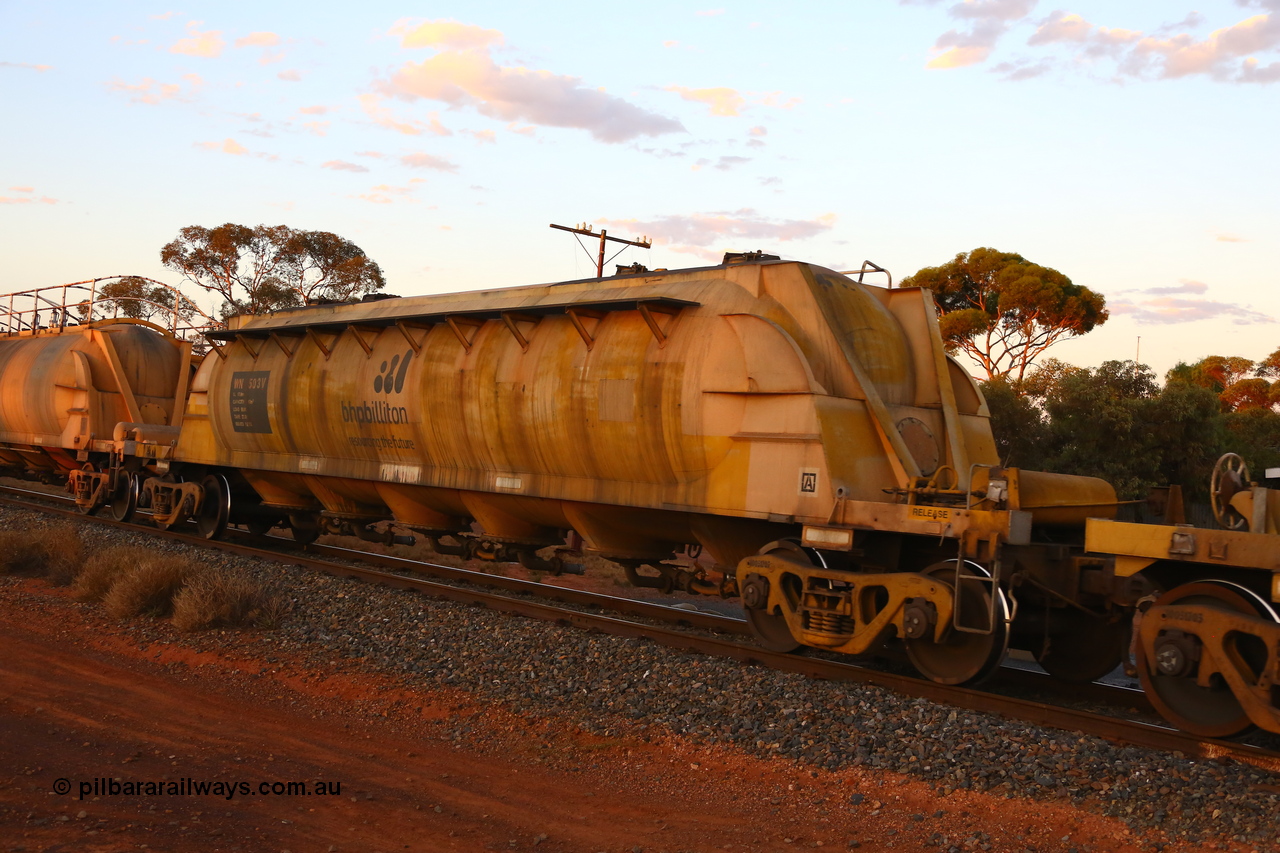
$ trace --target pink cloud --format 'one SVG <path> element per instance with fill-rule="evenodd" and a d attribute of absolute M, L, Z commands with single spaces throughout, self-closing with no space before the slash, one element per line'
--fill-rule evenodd
<path fill-rule="evenodd" d="M 666 87 L 666 91 L 674 92 L 678 94 L 685 100 L 703 103 L 709 105 L 709 114 L 713 116 L 738 116 L 745 103 L 745 97 L 735 89 L 723 87 L 696 89 L 673 85 Z"/>
<path fill-rule="evenodd" d="M 323 163 L 321 167 L 322 168 L 340 171 L 363 172 L 369 172 L 368 168 L 364 166 L 340 160 L 333 160 Z"/>
<path fill-rule="evenodd" d="M 191 101 L 204 82 L 198 74 L 190 73 L 181 78 L 188 86 L 184 93 L 182 83 L 161 83 L 148 77 L 135 84 L 128 84 L 118 79 L 114 79 L 106 84 L 109 91 L 118 92 L 129 95 L 131 102 L 155 105 L 168 100 Z"/>
<path fill-rule="evenodd" d="M 424 179 L 416 178 L 410 180 L 406 186 L 395 186 L 384 183 L 373 187 L 369 192 L 352 196 L 375 204 L 389 204 L 397 202 L 417 203 L 418 199 L 411 197 L 417 188 L 418 184 L 425 183 Z"/>
<path fill-rule="evenodd" d="M 278 79 L 288 82 L 299 82 L 302 78 L 301 73 L 295 69 L 290 69 L 280 72 L 276 75 Z"/>
<path fill-rule="evenodd" d="M 698 171 L 707 166 L 711 166 L 716 169 L 723 171 L 727 171 L 737 166 L 750 162 L 751 158 L 736 156 L 722 156 L 714 161 L 705 158 L 699 159 L 691 168 L 692 171 Z"/>
<path fill-rule="evenodd" d="M 440 122 L 436 113 L 429 114 L 427 123 L 411 119 L 401 119 L 396 117 L 392 110 L 383 105 L 384 97 L 374 93 L 366 93 L 357 97 L 364 112 L 378 125 L 402 134 L 416 136 L 427 133 L 439 136 L 449 136 L 453 133 Z"/>
<path fill-rule="evenodd" d="M 665 216 L 649 220 L 601 220 L 603 225 L 651 235 L 655 245 L 662 245 L 672 251 L 691 254 L 710 260 L 718 260 L 725 250 L 743 250 L 749 241 L 769 241 L 784 242 L 812 237 L 830 230 L 836 222 L 835 214 L 827 214 L 810 220 L 774 219 L 762 216 L 755 209 L 746 208 L 733 211 Z"/>
<path fill-rule="evenodd" d="M 684 100 L 703 103 L 709 106 L 709 115 L 728 117 L 738 116 L 751 105 L 755 105 L 788 109 L 801 102 L 799 98 L 792 97 L 784 100 L 781 92 L 740 92 L 735 89 L 724 87 L 693 89 L 676 85 L 665 86 L 665 91 L 677 93 Z"/>
<path fill-rule="evenodd" d="M 267 47 L 277 46 L 281 40 L 279 35 L 273 32 L 261 31 L 252 33 L 236 40 L 233 45 L 237 48 L 252 47 L 256 46 Z"/>
<path fill-rule="evenodd" d="M 401 36 L 401 46 L 407 48 L 416 48 L 427 47 L 448 50 L 460 50 L 485 49 L 503 44 L 504 36 L 500 31 L 487 29 L 450 20 L 429 21 L 414 25 L 405 19 L 392 26 L 391 34 Z"/>
<path fill-rule="evenodd" d="M 411 30 L 392 30 L 413 46 L 434 47 L 440 51 L 424 61 L 406 63 L 376 87 L 379 93 L 408 101 L 420 99 L 439 101 L 457 109 L 470 108 L 485 116 L 507 122 L 521 121 L 536 125 L 588 130 L 598 140 L 611 143 L 685 130 L 679 122 L 644 109 L 600 89 L 584 87 L 580 78 L 517 66 L 499 66 L 488 53 L 488 48 L 501 42 L 501 33 L 448 21 L 436 21 Z"/>
<path fill-rule="evenodd" d="M 1153 287 L 1131 291 L 1135 296 L 1122 296 L 1108 302 L 1108 308 L 1114 316 L 1127 315 L 1139 324 L 1156 325 L 1178 324 L 1208 319 L 1229 319 L 1236 325 L 1275 323 L 1275 318 L 1241 304 L 1203 298 L 1209 286 L 1203 282 L 1185 279 L 1177 285 Z"/>
<path fill-rule="evenodd" d="M 197 143 L 198 147 L 208 150 L 215 150 L 236 156 L 241 156 L 248 153 L 247 149 L 231 138 L 227 138 L 221 142 L 205 142 Z"/>
<path fill-rule="evenodd" d="M 1194 14 L 1180 22 L 1157 29 L 1155 35 L 1127 29 L 1112 29 L 1089 22 L 1079 15 L 1056 11 L 1040 23 L 1027 43 L 1034 47 L 1061 45 L 1073 46 L 1084 59 L 1110 58 L 1116 60 L 1119 75 L 1143 79 L 1172 79 L 1202 75 L 1218 81 L 1265 84 L 1280 81 L 1280 62 L 1264 62 L 1258 57 L 1280 47 L 1280 3 L 1268 1 L 1257 5 L 1273 10 L 1213 31 L 1203 39 L 1186 32 L 1170 34 L 1179 27 L 1197 25 L 1202 18 Z"/>
<path fill-rule="evenodd" d="M 188 37 L 179 40 L 170 48 L 170 52 L 180 54 L 208 58 L 214 58 L 220 55 L 225 43 L 221 36 L 221 31 L 211 31 L 201 32 L 195 28 L 203 22 L 193 21 L 188 24 Z"/>
<path fill-rule="evenodd" d="M 45 204 L 50 205 L 58 203 L 58 200 L 50 197 L 44 196 L 38 198 L 33 196 L 26 196 L 12 197 L 0 196 L 0 204 Z M 10 188 L 19 192 L 32 192 L 31 188 L 16 188 Z"/>
<path fill-rule="evenodd" d="M 1026 17 L 1036 5 L 1036 0 L 964 0 L 947 10 L 952 16 L 967 22 L 967 29 L 952 29 L 941 35 L 935 42 L 933 50 L 937 55 L 925 65 L 932 69 L 948 69 L 964 67 L 984 62 L 1011 24 Z"/>
<path fill-rule="evenodd" d="M 39 73 L 42 73 L 52 69 L 54 66 L 42 64 L 18 63 L 6 61 L 0 61 L 0 67 L 5 67 L 9 68 L 33 70 Z"/>
<path fill-rule="evenodd" d="M 440 157 L 420 152 L 400 156 L 399 160 L 402 165 L 412 168 L 429 169 L 453 173 L 457 172 L 458 166 Z"/>

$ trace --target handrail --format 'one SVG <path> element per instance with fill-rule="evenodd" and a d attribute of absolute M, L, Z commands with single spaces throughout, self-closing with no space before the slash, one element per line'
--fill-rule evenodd
<path fill-rule="evenodd" d="M 167 315 L 167 322 L 157 324 L 167 329 L 175 338 L 201 340 L 204 333 L 225 326 L 200 308 L 193 299 L 169 284 L 142 276 L 113 275 L 10 293 L 0 296 L 0 337 L 64 330 L 69 326 L 85 326 L 101 320 L 127 318 L 150 320 L 157 315 Z M 135 296 L 102 293 L 111 285 L 100 287 L 100 282 L 127 281 L 152 285 L 150 294 Z M 172 302 L 163 302 L 147 297 L 156 296 L 155 288 L 160 288 L 172 295 Z M 190 322 L 198 316 L 206 322 L 199 324 Z M 48 319 L 42 324 L 41 312 L 48 312 Z M 55 291 L 60 292 L 60 298 L 45 295 Z"/>

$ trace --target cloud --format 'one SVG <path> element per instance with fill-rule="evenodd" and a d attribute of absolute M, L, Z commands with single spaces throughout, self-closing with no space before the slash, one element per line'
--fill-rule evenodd
<path fill-rule="evenodd" d="M 1003 62 L 996 65 L 991 69 L 993 73 L 1001 75 L 1005 80 L 1014 82 L 1042 76 L 1050 72 L 1054 67 L 1053 61 L 1049 59 L 1042 59 L 1035 61 L 1020 59 L 1009 62 Z"/>
<path fill-rule="evenodd" d="M 500 31 L 487 29 L 450 20 L 429 21 L 414 26 L 404 19 L 391 27 L 390 34 L 401 35 L 401 46 L 407 48 L 417 48 L 426 47 L 444 50 L 461 50 L 484 49 L 504 44 L 504 36 Z"/>
<path fill-rule="evenodd" d="M 431 113 L 427 124 L 412 119 L 403 121 L 396 118 L 390 109 L 383 105 L 384 97 L 374 93 L 366 93 L 357 97 L 364 112 L 378 125 L 402 134 L 415 136 L 427 133 L 442 136 L 449 136 L 453 133 L 441 123 L 435 113 Z"/>
<path fill-rule="evenodd" d="M 1068 14 L 1061 11 L 1053 11 L 1049 17 L 1038 26 L 1035 32 L 1028 40 L 1028 45 L 1048 44 L 1058 42 L 1075 42 L 1082 43 L 1087 41 L 1094 26 L 1077 14 Z"/>
<path fill-rule="evenodd" d="M 611 228 L 616 227 L 650 235 L 656 245 L 663 245 L 672 251 L 690 254 L 717 261 L 725 250 L 743 249 L 746 241 L 769 241 L 784 242 L 812 237 L 830 230 L 836 221 L 835 214 L 827 214 L 810 220 L 776 219 L 761 216 L 754 209 L 745 208 L 740 210 L 686 215 L 670 215 L 650 220 L 602 220 L 602 224 Z"/>
<path fill-rule="evenodd" d="M 235 48 L 253 47 L 252 46 L 270 47 L 278 45 L 281 40 L 279 35 L 273 32 L 259 31 L 237 39 L 234 43 Z"/>
<path fill-rule="evenodd" d="M 309 132 L 318 136 L 326 136 L 331 123 L 328 121 L 313 121 L 303 123 L 303 127 Z"/>
<path fill-rule="evenodd" d="M 1005 21 L 1019 20 L 1029 15 L 1038 0 L 962 0 L 962 2 L 951 7 L 949 11 L 952 16 L 963 19 Z"/>
<path fill-rule="evenodd" d="M 28 186 L 11 186 L 8 191 L 24 194 L 19 196 L 0 196 L 0 204 L 46 204 L 50 205 L 59 203 L 57 199 L 45 196 L 38 197 L 34 196 L 34 187 Z"/>
<path fill-rule="evenodd" d="M 479 144 L 492 143 L 496 143 L 496 133 L 492 130 L 475 131 L 469 130 L 462 130 L 461 133 L 472 136 Z"/>
<path fill-rule="evenodd" d="M 697 160 L 695 165 L 691 167 L 693 171 L 698 171 L 704 167 L 711 166 L 719 170 L 726 171 L 736 166 L 750 162 L 751 158 L 736 156 L 720 156 L 716 162 L 705 158 Z"/>
<path fill-rule="evenodd" d="M 188 88 L 184 93 L 182 83 L 165 84 L 147 77 L 135 84 L 128 84 L 118 79 L 113 79 L 106 84 L 108 91 L 124 93 L 130 96 L 130 102 L 155 105 L 168 100 L 190 102 L 203 84 L 202 78 L 195 73 L 185 74 L 181 79 L 186 82 Z"/>
<path fill-rule="evenodd" d="M 1221 233 L 1217 233 L 1215 236 L 1216 241 L 1220 242 L 1235 243 L 1249 242 L 1248 238 L 1244 238 L 1233 235 Z"/>
<path fill-rule="evenodd" d="M 290 69 L 280 72 L 276 75 L 278 79 L 288 82 L 300 82 L 302 78 L 300 72 L 295 69 Z"/>
<path fill-rule="evenodd" d="M 937 38 L 932 51 L 939 54 L 925 65 L 932 69 L 947 69 L 964 67 L 984 62 L 1012 23 L 1025 18 L 1036 5 L 1037 0 L 965 0 L 948 8 L 948 14 L 969 24 L 967 29 L 951 29 Z"/>
<path fill-rule="evenodd" d="M 1230 319 L 1235 326 L 1276 322 L 1274 318 L 1241 305 L 1205 299 L 1182 298 L 1173 296 L 1163 296 L 1137 302 L 1122 301 L 1108 304 L 1112 316 L 1127 315 L 1140 325 L 1162 325 L 1186 323 L 1209 319 Z"/>
<path fill-rule="evenodd" d="M 488 48 L 501 42 L 501 33 L 448 21 L 433 21 L 408 31 L 403 25 L 393 29 L 393 34 L 402 34 L 402 44 L 436 48 L 439 52 L 424 61 L 405 63 L 388 80 L 376 83 L 376 92 L 408 101 L 420 99 L 439 101 L 457 109 L 470 108 L 487 117 L 507 122 L 523 121 L 535 125 L 588 130 L 595 138 L 608 143 L 624 142 L 635 138 L 684 131 L 682 123 L 649 111 L 599 89 L 584 87 L 580 78 L 517 66 L 499 66 L 489 54 Z"/>
<path fill-rule="evenodd" d="M 221 31 L 212 31 L 200 32 L 195 28 L 203 22 L 193 21 L 188 24 L 188 37 L 179 40 L 170 47 L 170 52 L 180 54 L 208 58 L 214 58 L 220 55 L 225 43 L 221 37 Z"/>
<path fill-rule="evenodd" d="M 314 105 L 312 106 L 299 108 L 298 113 L 305 115 L 322 115 L 336 111 L 336 108 L 330 107 L 323 105 Z"/>
<path fill-rule="evenodd" d="M 231 155 L 240 156 L 244 155 L 249 152 L 241 145 L 233 139 L 228 138 L 220 142 L 205 142 L 197 143 L 198 147 L 208 150 L 218 150 Z"/>
<path fill-rule="evenodd" d="M 329 169 L 339 171 L 364 172 L 369 172 L 368 168 L 364 166 L 340 160 L 331 160 L 322 164 L 321 168 Z"/>
<path fill-rule="evenodd" d="M 736 117 L 750 104 L 789 109 L 802 101 L 794 96 L 784 101 L 781 92 L 758 93 L 752 92 L 742 93 L 735 89 L 724 87 L 693 89 L 676 85 L 665 86 L 665 91 L 677 93 L 685 100 L 708 104 L 710 116 Z"/>
<path fill-rule="evenodd" d="M 264 48 L 258 60 L 259 65 L 267 65 L 282 61 L 286 55 L 286 51 L 282 50 L 273 53 L 270 48 L 277 46 L 282 42 L 281 38 L 277 33 L 266 31 L 258 31 L 237 39 L 234 43 L 234 47 L 238 49 L 257 47 Z"/>
<path fill-rule="evenodd" d="M 0 61 L 0 67 L 9 68 L 33 70 L 39 73 L 46 72 L 54 67 L 50 65 L 25 63 L 19 63 L 4 61 Z"/>
<path fill-rule="evenodd" d="M 1159 287 L 1154 287 L 1143 289 L 1137 292 L 1161 295 L 1185 293 L 1203 294 L 1207 291 L 1208 287 L 1206 283 L 1198 281 L 1183 279 L 1181 283 L 1175 286 Z"/>
<path fill-rule="evenodd" d="M 1184 279 L 1178 285 L 1122 291 L 1139 295 L 1109 301 L 1108 308 L 1114 316 L 1125 315 L 1132 317 L 1136 323 L 1143 325 L 1164 325 L 1185 323 L 1208 319 L 1230 319 L 1234 325 L 1262 324 L 1275 322 L 1275 318 L 1244 305 L 1211 299 L 1186 297 L 1180 294 L 1193 294 L 1198 297 L 1208 290 L 1207 283 Z"/>
<path fill-rule="evenodd" d="M 678 93 L 684 100 L 705 103 L 710 107 L 709 114 L 713 116 L 738 116 L 745 103 L 745 98 L 735 89 L 723 87 L 696 89 L 673 85 L 666 87 L 666 91 Z"/>
<path fill-rule="evenodd" d="M 1068 46 L 1077 51 L 1077 60 L 1114 59 L 1119 76 L 1141 79 L 1175 79 L 1198 75 L 1222 82 L 1267 84 L 1280 81 L 1280 61 L 1263 62 L 1258 55 L 1280 48 L 1280 9 L 1278 0 L 1239 3 L 1272 10 L 1215 30 L 1203 39 L 1175 30 L 1198 26 L 1204 19 L 1195 12 L 1177 23 L 1160 26 L 1152 35 L 1135 30 L 1108 28 L 1088 21 L 1078 14 L 1055 11 L 1042 21 L 1027 42 L 1032 47 Z"/>
<path fill-rule="evenodd" d="M 766 136 L 768 132 L 766 127 L 762 126 L 755 126 L 749 129 L 749 135 L 753 137 L 761 137 Z"/>
<path fill-rule="evenodd" d="M 418 200 L 412 197 L 412 193 L 416 191 L 418 184 L 425 183 L 424 179 L 414 178 L 409 181 L 407 185 L 399 187 L 386 184 L 375 185 L 368 193 L 359 194 L 351 197 L 378 204 L 390 204 L 398 201 L 400 202 L 417 203 Z"/>
<path fill-rule="evenodd" d="M 453 173 L 457 173 L 458 165 L 436 156 L 420 152 L 400 156 L 399 160 L 402 165 L 413 168 L 429 169 Z"/>

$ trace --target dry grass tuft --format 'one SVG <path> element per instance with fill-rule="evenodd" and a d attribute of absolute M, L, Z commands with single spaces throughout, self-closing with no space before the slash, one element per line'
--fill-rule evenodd
<path fill-rule="evenodd" d="M 277 626 L 283 617 L 285 609 L 284 599 L 277 591 L 265 587 L 243 572 L 214 567 L 195 574 L 173 598 L 173 623 L 181 632 L 221 627 L 253 626 L 270 628 Z"/>
<path fill-rule="evenodd" d="M 12 531 L 0 531 L 0 574 L 7 574 L 47 578 L 52 585 L 65 586 L 72 582 L 81 569 L 83 561 L 83 546 L 76 527 L 69 525 L 58 526 L 36 530 Z"/>
<path fill-rule="evenodd" d="M 0 574 L 31 576 L 39 574 L 42 564 L 40 544 L 31 531 L 2 531 L 0 535 Z"/>
<path fill-rule="evenodd" d="M 135 546 L 114 546 L 95 554 L 86 561 L 74 584 L 76 597 L 84 601 L 101 601 L 110 590 L 115 581 L 137 565 L 157 557 L 152 550 Z"/>
<path fill-rule="evenodd" d="M 42 549 L 45 563 L 44 572 L 49 583 L 56 586 L 68 586 L 74 582 L 84 566 L 84 547 L 77 528 L 71 525 L 61 525 L 43 531 Z"/>
<path fill-rule="evenodd" d="M 148 554 L 146 559 L 127 569 L 117 576 L 102 600 L 104 608 L 109 615 L 116 618 L 125 618 L 142 615 L 166 616 L 172 612 L 174 596 L 179 592 L 194 572 L 194 565 L 184 557 Z"/>

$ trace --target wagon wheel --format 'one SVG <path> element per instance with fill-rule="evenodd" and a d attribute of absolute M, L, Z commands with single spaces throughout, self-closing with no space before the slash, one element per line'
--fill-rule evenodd
<path fill-rule="evenodd" d="M 991 633 L 969 633 L 949 627 L 941 642 L 935 641 L 932 629 L 921 637 L 904 639 L 908 657 L 917 670 L 932 681 L 943 684 L 975 684 L 987 678 L 999 668 L 1007 651 L 1009 608 L 1004 592 L 997 589 L 993 624 Z M 987 613 L 990 607 L 990 584 L 984 580 L 965 582 L 966 578 L 990 578 L 984 567 L 967 561 L 959 573 L 959 590 L 955 594 L 962 614 Z M 955 589 L 957 580 L 957 561 L 953 559 L 937 563 L 921 572 Z"/>
<path fill-rule="evenodd" d="M 139 480 L 136 474 L 122 471 L 117 479 L 116 488 L 111 498 L 110 504 L 112 517 L 119 522 L 126 523 L 131 522 L 137 509 L 140 485 Z"/>
<path fill-rule="evenodd" d="M 305 545 L 315 542 L 321 534 L 321 528 L 318 516 L 311 513 L 288 513 L 288 519 L 294 540 L 300 544 Z"/>
<path fill-rule="evenodd" d="M 1246 463 L 1240 456 L 1234 453 L 1226 453 L 1218 459 L 1212 472 L 1210 490 L 1213 513 L 1217 522 L 1221 527 L 1232 530 L 1241 530 L 1247 527 L 1249 521 L 1229 504 L 1233 496 L 1239 492 L 1244 490 L 1249 482 L 1249 474 Z"/>
<path fill-rule="evenodd" d="M 1193 668 L 1183 665 L 1187 649 L 1186 638 L 1157 646 L 1154 674 L 1142 642 L 1136 645 L 1136 663 L 1141 684 L 1155 709 L 1167 720 L 1178 728 L 1201 737 L 1227 738 L 1246 733 L 1254 727 L 1240 703 L 1224 680 L 1216 674 L 1208 688 L 1197 684 Z M 1155 602 L 1157 606 L 1174 604 L 1212 608 L 1280 621 L 1268 603 L 1249 589 L 1227 581 L 1212 580 L 1182 585 L 1166 593 Z M 1226 640 L 1226 646 L 1232 657 L 1255 672 L 1261 672 L 1267 663 L 1268 649 L 1255 637 L 1236 634 Z"/>
<path fill-rule="evenodd" d="M 1060 614 L 1047 644 L 1036 656 L 1037 663 L 1055 678 L 1074 683 L 1089 683 L 1107 675 L 1122 663 L 1129 650 L 1131 621 L 1127 619 L 1108 620 L 1072 610 Z"/>
<path fill-rule="evenodd" d="M 230 514 L 230 488 L 227 479 L 221 474 L 211 474 L 204 477 L 201 484 L 204 494 L 200 509 L 196 516 L 197 529 L 204 538 L 214 540 L 221 538 L 225 532 Z"/>
<path fill-rule="evenodd" d="M 767 611 L 763 606 L 746 606 L 744 610 L 749 627 L 757 642 L 767 650 L 782 653 L 794 652 L 802 647 L 792 634 L 785 616 L 781 613 Z M 788 540 L 781 540 L 765 547 L 760 553 L 767 554 L 781 551 L 811 565 L 816 565 L 810 555 L 798 543 Z M 744 589 L 743 595 L 744 605 L 752 604 L 752 596 L 763 597 L 762 605 L 768 600 L 768 585 L 759 590 L 750 592 Z"/>
<path fill-rule="evenodd" d="M 281 523 L 281 518 L 275 515 L 255 514 L 247 519 L 244 524 L 248 532 L 255 536 L 265 536 L 269 534 L 271 530 Z"/>

